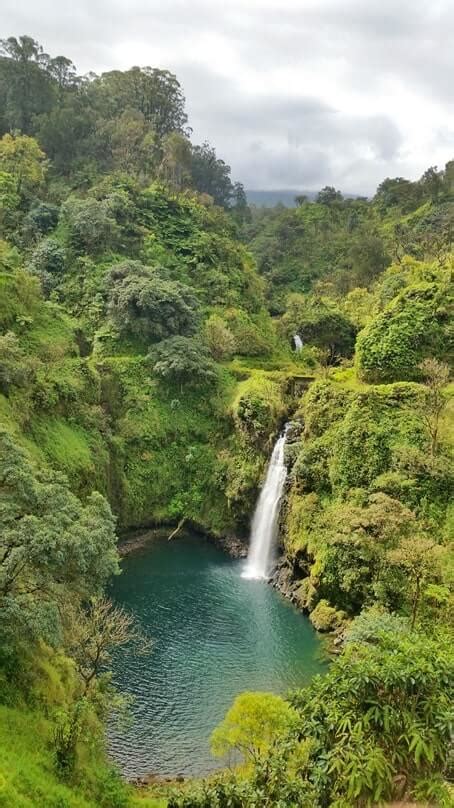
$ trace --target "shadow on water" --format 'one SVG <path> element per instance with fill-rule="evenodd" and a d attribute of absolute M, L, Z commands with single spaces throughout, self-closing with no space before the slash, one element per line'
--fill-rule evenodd
<path fill-rule="evenodd" d="M 124 650 L 115 657 L 114 680 L 119 689 L 133 696 L 132 723 L 126 727 L 112 725 L 109 731 L 111 752 L 127 776 L 139 776 L 149 772 L 167 776 L 206 774 L 221 765 L 209 755 L 209 737 L 237 694 L 245 690 L 261 690 L 285 693 L 288 689 L 304 685 L 317 673 L 325 670 L 321 642 L 308 621 L 266 583 L 241 577 L 244 562 L 231 559 L 203 538 L 195 534 L 172 542 L 158 541 L 149 549 L 124 558 L 123 573 L 114 583 L 112 593 L 115 600 L 134 613 L 153 640 L 153 651 L 146 658 Z"/>

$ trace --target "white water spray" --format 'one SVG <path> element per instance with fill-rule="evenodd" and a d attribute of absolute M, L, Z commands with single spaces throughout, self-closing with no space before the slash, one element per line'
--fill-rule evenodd
<path fill-rule="evenodd" d="M 299 335 L 295 334 L 293 337 L 295 351 L 298 352 L 302 350 L 303 346 L 303 341 Z"/>
<path fill-rule="evenodd" d="M 268 466 L 266 478 L 255 511 L 252 524 L 250 546 L 246 565 L 242 575 L 247 578 L 261 579 L 269 577 L 272 553 L 277 533 L 280 505 L 282 495 L 287 472 L 284 460 L 284 449 L 288 426 L 286 426 L 276 443 Z"/>

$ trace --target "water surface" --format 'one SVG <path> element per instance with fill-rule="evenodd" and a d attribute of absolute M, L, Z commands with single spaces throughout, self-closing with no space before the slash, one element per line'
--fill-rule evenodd
<path fill-rule="evenodd" d="M 110 732 L 110 750 L 128 777 L 152 772 L 165 776 L 206 774 L 221 764 L 209 754 L 209 737 L 237 694 L 245 690 L 261 690 L 284 693 L 290 688 L 302 686 L 324 668 L 320 641 L 307 620 L 265 582 L 241 578 L 244 561 L 233 560 L 202 537 L 194 535 L 170 541 L 158 540 L 146 549 L 124 558 L 123 573 L 113 584 L 113 597 L 136 615 L 154 641 L 150 656 L 140 657 L 127 650 L 122 651 L 115 660 L 114 677 L 119 689 L 136 697 L 132 707 L 133 721 L 129 727 L 112 726 Z"/>

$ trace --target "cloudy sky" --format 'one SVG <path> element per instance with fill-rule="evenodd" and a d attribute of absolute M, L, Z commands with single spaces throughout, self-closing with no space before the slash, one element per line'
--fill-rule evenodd
<path fill-rule="evenodd" d="M 384 176 L 418 177 L 428 165 L 442 165 L 454 156 L 454 0 L 81 0 L 66 4 L 58 0 L 2 0 L 2 36 L 28 34 L 39 40 L 50 55 L 64 54 L 73 60 L 81 72 L 130 67 L 134 64 L 165 67 L 176 73 L 184 89 L 194 142 L 208 139 L 232 168 L 232 174 L 250 188 L 316 189 L 331 183 L 347 192 L 370 193 Z"/>

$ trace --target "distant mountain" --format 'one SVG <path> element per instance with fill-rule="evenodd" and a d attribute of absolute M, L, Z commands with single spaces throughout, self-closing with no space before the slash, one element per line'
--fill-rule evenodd
<path fill-rule="evenodd" d="M 278 204 L 282 204 L 286 207 L 296 207 L 295 197 L 301 195 L 305 195 L 309 201 L 314 201 L 319 191 L 307 190 L 293 190 L 289 189 L 275 190 L 265 190 L 255 189 L 253 190 L 246 190 L 247 199 L 249 204 L 259 207 L 272 207 Z M 344 198 L 356 198 L 355 194 L 344 193 Z"/>
<path fill-rule="evenodd" d="M 272 207 L 280 203 L 287 207 L 296 207 L 295 197 L 302 194 L 306 195 L 309 200 L 314 200 L 319 192 L 313 191 L 302 191 L 285 189 L 279 190 L 265 190 L 255 189 L 246 191 L 248 203 L 260 207 Z"/>

